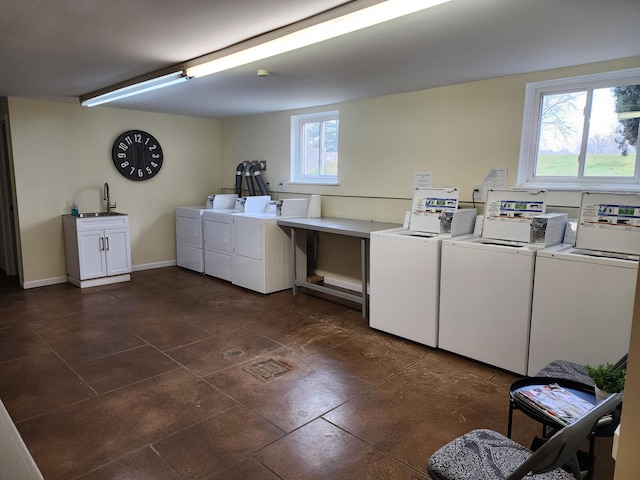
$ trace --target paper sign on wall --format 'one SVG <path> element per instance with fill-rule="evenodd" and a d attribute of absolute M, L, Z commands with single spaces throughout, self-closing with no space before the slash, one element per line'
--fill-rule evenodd
<path fill-rule="evenodd" d="M 485 177 L 483 182 L 482 191 L 482 198 L 486 199 L 487 193 L 490 189 L 499 190 L 506 189 L 507 185 L 507 179 L 508 167 L 493 167 L 490 171 Z"/>

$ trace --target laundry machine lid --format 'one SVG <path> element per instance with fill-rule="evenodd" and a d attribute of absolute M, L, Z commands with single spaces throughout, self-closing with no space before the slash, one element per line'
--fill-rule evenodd
<path fill-rule="evenodd" d="M 577 228 L 575 245 L 577 249 L 640 255 L 640 194 L 583 192 L 581 202 Z"/>
<path fill-rule="evenodd" d="M 440 217 L 445 212 L 454 212 L 458 209 L 459 197 L 459 190 L 455 188 L 442 188 L 438 189 L 430 188 L 416 188 L 414 191 L 409 226 L 409 230 L 416 232 L 440 233 Z"/>
<path fill-rule="evenodd" d="M 541 191 L 488 190 L 484 213 L 483 227 L 481 237 L 486 239 L 517 242 L 529 243 L 532 218 L 545 213 L 546 209 L 546 191 Z"/>

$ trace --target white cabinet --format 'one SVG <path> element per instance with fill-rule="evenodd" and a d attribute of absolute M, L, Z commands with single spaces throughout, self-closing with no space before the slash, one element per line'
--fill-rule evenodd
<path fill-rule="evenodd" d="M 231 281 L 232 277 L 231 270 L 232 260 L 231 260 L 233 240 L 232 219 L 232 214 L 236 211 L 231 209 L 229 210 L 205 211 L 203 215 L 204 247 L 204 273 L 224 280 Z"/>
<path fill-rule="evenodd" d="M 121 214 L 116 215 L 89 217 L 76 217 L 69 215 L 63 215 L 63 226 L 64 230 L 67 271 L 70 283 L 82 287 L 86 287 L 130 280 L 131 261 L 128 216 Z"/>

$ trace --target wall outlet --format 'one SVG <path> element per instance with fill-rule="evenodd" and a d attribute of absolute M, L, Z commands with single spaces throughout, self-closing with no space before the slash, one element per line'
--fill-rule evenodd
<path fill-rule="evenodd" d="M 478 185 L 476 185 L 475 187 L 474 185 L 473 195 L 473 199 L 474 201 L 483 199 L 482 198 L 482 186 Z"/>
<path fill-rule="evenodd" d="M 259 161 L 260 169 L 262 171 L 266 171 L 267 167 L 267 162 L 265 161 Z"/>

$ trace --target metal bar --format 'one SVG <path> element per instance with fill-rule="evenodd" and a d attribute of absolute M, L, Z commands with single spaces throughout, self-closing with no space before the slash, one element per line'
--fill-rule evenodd
<path fill-rule="evenodd" d="M 296 279 L 297 275 L 296 276 L 297 271 L 296 258 L 296 228 L 291 226 L 291 234 L 292 256 L 292 282 L 293 280 L 292 292 L 294 296 L 297 295 L 297 283 Z"/>
<path fill-rule="evenodd" d="M 368 315 L 368 310 L 367 306 L 368 302 L 367 283 L 367 242 L 366 238 L 361 238 L 361 267 L 362 289 L 362 316 L 366 318 Z"/>
<path fill-rule="evenodd" d="M 315 284 L 310 282 L 302 281 L 297 280 L 294 284 L 302 287 L 321 292 L 329 294 L 335 296 L 361 304 L 362 302 L 362 297 L 359 295 L 352 294 L 338 290 L 325 286 Z"/>

